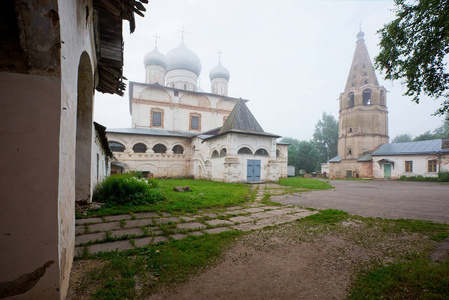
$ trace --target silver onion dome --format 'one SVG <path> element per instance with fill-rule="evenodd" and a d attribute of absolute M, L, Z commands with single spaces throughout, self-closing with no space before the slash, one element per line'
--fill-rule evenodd
<path fill-rule="evenodd" d="M 166 69 L 168 64 L 168 61 L 165 55 L 160 52 L 159 51 L 156 45 L 155 48 L 150 52 L 145 55 L 144 60 L 144 65 L 146 66 L 151 65 L 155 65 L 160 66 Z"/>
<path fill-rule="evenodd" d="M 216 78 L 223 78 L 229 81 L 230 77 L 230 73 L 229 72 L 226 68 L 222 66 L 221 62 L 219 62 L 217 66 L 212 69 L 209 74 L 210 81 Z"/>
<path fill-rule="evenodd" d="M 187 48 L 182 41 L 181 44 L 177 47 L 168 52 L 166 56 L 168 60 L 167 72 L 172 70 L 176 70 L 181 69 L 190 71 L 194 73 L 198 76 L 200 75 L 202 66 L 199 58 L 194 52 Z"/>

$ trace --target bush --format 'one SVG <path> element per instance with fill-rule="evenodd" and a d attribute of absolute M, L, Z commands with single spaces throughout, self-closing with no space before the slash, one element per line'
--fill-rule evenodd
<path fill-rule="evenodd" d="M 97 201 L 106 203 L 111 206 L 121 206 L 125 205 L 130 206 L 149 204 L 151 204 L 164 199 L 161 190 L 157 188 L 157 181 L 151 178 L 151 183 L 145 179 L 134 177 L 130 174 L 119 174 L 117 175 L 113 175 L 109 177 L 98 186 L 94 194 L 94 200 Z"/>
<path fill-rule="evenodd" d="M 438 175 L 438 182 L 449 182 L 449 172 L 440 172 Z"/>

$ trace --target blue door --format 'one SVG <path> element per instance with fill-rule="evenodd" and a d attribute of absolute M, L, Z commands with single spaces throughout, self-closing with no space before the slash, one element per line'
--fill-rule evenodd
<path fill-rule="evenodd" d="M 250 182 L 256 182 L 260 181 L 261 167 L 261 160 L 247 160 L 247 181 Z"/>

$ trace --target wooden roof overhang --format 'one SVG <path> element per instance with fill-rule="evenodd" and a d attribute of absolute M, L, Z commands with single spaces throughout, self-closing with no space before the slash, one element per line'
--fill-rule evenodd
<path fill-rule="evenodd" d="M 144 16 L 142 12 L 146 10 L 142 3 L 148 4 L 148 0 L 94 0 L 94 28 L 97 62 L 98 82 L 96 88 L 99 92 L 122 95 L 127 85 L 122 81 L 127 79 L 123 75 L 123 49 L 122 20 L 128 20 L 130 24 L 130 33 L 134 32 L 135 28 L 135 22 L 134 13 Z"/>

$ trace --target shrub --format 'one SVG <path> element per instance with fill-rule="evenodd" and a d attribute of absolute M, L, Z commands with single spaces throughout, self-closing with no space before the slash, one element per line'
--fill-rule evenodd
<path fill-rule="evenodd" d="M 138 179 L 143 178 L 143 173 L 140 171 L 129 171 L 125 174 L 128 174 L 132 176 L 133 177 L 140 178 Z"/>
<path fill-rule="evenodd" d="M 438 182 L 449 182 L 449 171 L 445 172 L 440 172 L 438 175 Z"/>
<path fill-rule="evenodd" d="M 132 206 L 138 205 L 151 204 L 164 199 L 161 191 L 157 188 L 157 182 L 153 179 L 150 184 L 146 179 L 134 177 L 130 174 L 119 174 L 117 175 L 113 175 L 109 177 L 98 186 L 94 194 L 94 200 L 97 201 L 106 203 L 111 206 L 117 205 L 121 206 L 125 205 Z"/>

